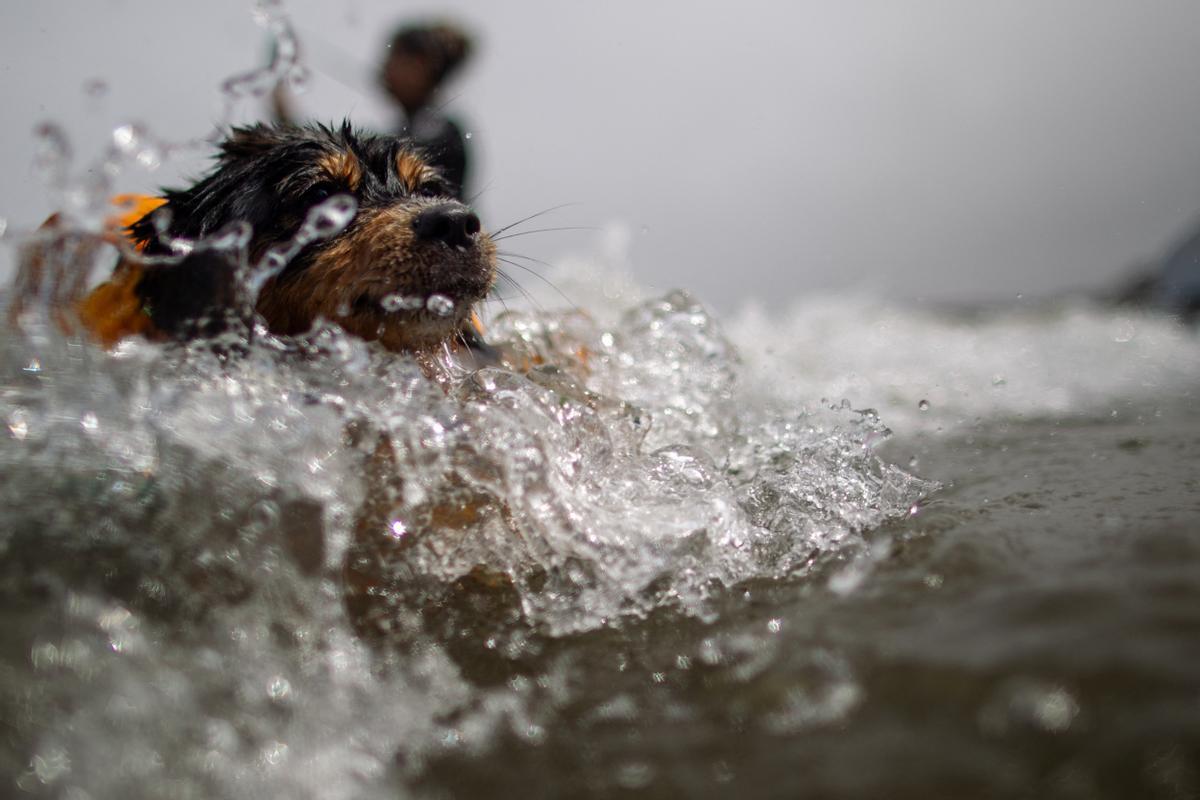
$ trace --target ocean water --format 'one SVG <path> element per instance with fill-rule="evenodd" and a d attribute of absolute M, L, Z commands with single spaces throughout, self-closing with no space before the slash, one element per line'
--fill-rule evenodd
<path fill-rule="evenodd" d="M 129 341 L 106 353 L 28 307 L 1 347 L 0 670 L 1 778 L 16 797 L 421 797 L 425 796 L 1188 797 L 1200 791 L 1200 411 L 1200 341 L 1171 318 L 1074 303 L 969 311 L 911 307 L 854 294 L 810 299 L 781 314 L 750 311 L 720 321 L 684 292 L 652 294 L 596 263 L 559 280 L 578 308 L 498 312 L 488 335 L 535 366 L 524 372 L 446 360 L 432 367 L 382 352 L 327 326 L 298 341 L 258 334 L 236 348 Z"/>

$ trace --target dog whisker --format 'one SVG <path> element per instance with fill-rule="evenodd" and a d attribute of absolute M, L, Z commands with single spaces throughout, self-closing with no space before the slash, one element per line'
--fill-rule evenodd
<path fill-rule="evenodd" d="M 487 299 L 488 300 L 493 299 L 499 302 L 502 306 L 505 312 L 511 311 L 503 297 L 497 294 L 485 299 L 485 303 Z"/>
<path fill-rule="evenodd" d="M 600 229 L 595 226 L 563 226 L 559 227 L 554 227 L 521 231 L 503 236 L 497 236 L 493 234 L 491 237 L 492 241 L 496 242 L 511 238 L 528 235 L 542 233 L 564 231 L 595 231 Z"/>
<path fill-rule="evenodd" d="M 511 276 L 506 273 L 503 270 L 497 269 L 497 276 L 504 279 L 524 297 L 524 299 L 540 311 L 545 310 L 540 303 Z M 509 262 L 504 262 L 514 266 L 520 266 Z"/>
<path fill-rule="evenodd" d="M 535 263 L 550 268 L 556 268 L 555 264 L 523 254 L 517 253 L 510 251 L 503 251 L 497 250 L 497 255 L 512 258 L 516 258 Z"/>
<path fill-rule="evenodd" d="M 572 310 L 578 310 L 579 306 L 556 285 L 540 273 L 528 266 L 509 260 L 509 258 L 520 258 L 550 267 L 555 266 L 547 262 L 527 256 L 507 252 L 501 253 L 497 252 L 497 257 L 500 261 L 529 273 L 549 287 L 571 306 Z"/>
<path fill-rule="evenodd" d="M 502 227 L 495 231 L 491 232 L 493 240 L 500 234 L 516 226 L 528 221 L 552 212 L 558 210 L 580 204 L 572 202 L 554 206 L 535 213 Z"/>

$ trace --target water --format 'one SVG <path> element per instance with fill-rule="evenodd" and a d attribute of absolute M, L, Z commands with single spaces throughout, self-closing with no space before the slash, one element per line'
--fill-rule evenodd
<path fill-rule="evenodd" d="M 574 264 L 553 280 L 579 307 L 491 314 L 487 338 L 509 351 L 520 370 L 392 356 L 327 326 L 297 340 L 270 337 L 170 347 L 129 340 L 107 353 L 81 340 L 44 303 L 62 304 L 82 284 L 26 274 L 2 298 L 14 317 L 0 341 L 0 795 L 63 798 L 606 796 L 1179 798 L 1200 796 L 1200 341 L 1170 318 L 1073 302 L 977 310 L 925 309 L 854 294 L 810 298 L 779 314 L 751 310 L 721 321 L 684 292 L 650 293 L 614 271 L 611 257 Z M 39 167 L 83 238 L 58 249 L 72 270 L 105 259 L 86 245 L 124 168 L 155 169 L 185 149 L 134 123 L 118 127 L 98 168 L 74 170 L 67 133 L 43 125 Z M 226 82 L 227 105 L 303 76 L 292 31 L 274 3 L 263 3 L 259 20 L 280 43 L 271 64 Z M 251 291 L 307 240 L 335 234 L 354 211 L 336 196 L 312 215 L 301 234 L 247 273 Z M 447 298 L 395 296 L 384 302 L 439 310 Z M 244 249 L 246 231 L 233 229 L 207 246 Z M 32 240 L 0 226 L 5 248 Z"/>
<path fill-rule="evenodd" d="M 967 313 L 912 309 L 854 296 L 815 299 L 775 318 L 749 311 L 724 326 L 684 293 L 603 292 L 598 284 L 569 287 L 589 311 L 503 313 L 488 333 L 535 366 L 526 374 L 498 368 L 424 367 L 325 328 L 298 342 L 259 335 L 243 355 L 130 341 L 105 354 L 31 313 L 2 343 L 2 551 L 3 776 L 18 793 L 49 797 L 386 797 L 434 794 L 792 796 L 1179 797 L 1200 786 L 1200 628 L 1198 342 L 1169 319 L 1077 305 Z"/>

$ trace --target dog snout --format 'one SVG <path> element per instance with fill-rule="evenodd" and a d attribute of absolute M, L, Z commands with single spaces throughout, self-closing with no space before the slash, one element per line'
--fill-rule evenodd
<path fill-rule="evenodd" d="M 453 247 L 467 247 L 473 244 L 481 229 L 481 224 L 477 215 L 464 205 L 457 203 L 444 203 L 422 210 L 413 220 L 413 230 L 418 241 L 433 243 L 440 242 Z"/>

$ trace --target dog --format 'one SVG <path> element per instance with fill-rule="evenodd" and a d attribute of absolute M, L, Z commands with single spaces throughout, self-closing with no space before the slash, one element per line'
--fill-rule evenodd
<path fill-rule="evenodd" d="M 491 290 L 496 274 L 496 246 L 473 211 L 453 196 L 453 187 L 404 139 L 329 126 L 258 125 L 234 129 L 218 150 L 215 167 L 190 187 L 165 191 L 161 198 L 125 197 L 129 213 L 114 226 L 121 235 L 106 237 L 124 253 L 109 279 L 84 295 L 76 310 L 86 332 L 109 348 L 130 335 L 158 341 L 188 341 L 215 336 L 258 316 L 274 335 L 302 335 L 320 319 L 334 322 L 348 332 L 397 353 L 420 356 L 454 342 L 467 345 L 477 363 L 495 353 L 482 340 L 473 310 Z M 347 443 L 368 452 L 364 465 L 365 502 L 356 515 L 352 541 L 343 565 L 345 604 L 357 631 L 370 638 L 391 629 L 392 608 L 380 599 L 396 581 L 390 566 L 404 559 L 404 549 L 386 534 L 405 480 L 387 434 L 366 433 L 353 424 L 346 428 Z M 458 534 L 505 508 L 499 499 L 453 492 L 432 499 L 416 511 L 428 535 Z M 319 514 L 309 509 L 288 522 L 287 540 L 297 562 L 315 570 L 323 558 Z M 313 236 L 313 213 L 337 199 L 344 218 Z"/>
<path fill-rule="evenodd" d="M 308 331 L 319 318 L 333 321 L 352 334 L 396 352 L 425 352 L 456 339 L 480 342 L 471 329 L 474 307 L 490 292 L 496 275 L 496 247 L 471 209 L 453 197 L 453 188 L 406 140 L 360 132 L 345 122 L 341 127 L 258 124 L 234 129 L 221 145 L 215 168 L 189 188 L 168 191 L 126 229 L 137 253 L 122 258 L 111 277 L 84 298 L 78 309 L 85 328 L 107 347 L 132 334 L 158 340 L 214 335 L 248 303 L 273 334 L 294 335 Z M 348 219 L 324 236 L 303 235 L 312 225 L 311 210 L 338 197 Z M 232 235 L 241 254 L 206 243 Z M 257 273 L 260 286 L 246 298 L 247 273 Z"/>

